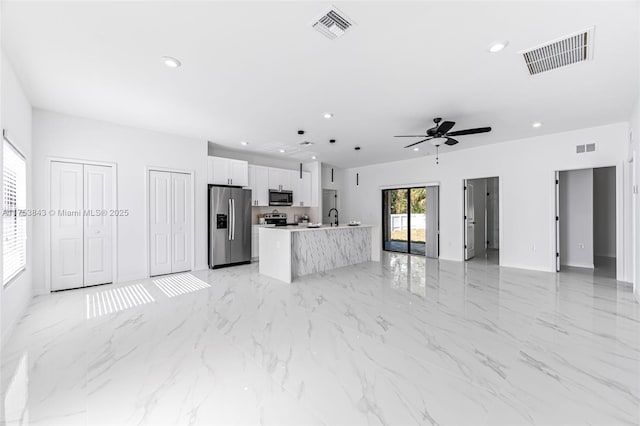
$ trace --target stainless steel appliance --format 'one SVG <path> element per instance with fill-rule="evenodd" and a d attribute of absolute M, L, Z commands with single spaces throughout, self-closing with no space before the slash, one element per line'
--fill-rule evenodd
<path fill-rule="evenodd" d="M 213 268 L 250 262 L 251 258 L 251 190 L 222 186 L 209 185 L 209 267 Z"/>
<path fill-rule="evenodd" d="M 292 191 L 283 190 L 279 190 L 269 189 L 269 206 L 293 206 L 293 195 Z"/>
<path fill-rule="evenodd" d="M 285 213 L 268 213 L 264 214 L 265 223 L 268 224 L 272 224 L 278 226 L 286 226 L 287 224 L 287 214 Z"/>

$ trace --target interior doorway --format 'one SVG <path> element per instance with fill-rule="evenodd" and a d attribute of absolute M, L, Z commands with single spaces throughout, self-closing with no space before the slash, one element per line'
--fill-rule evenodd
<path fill-rule="evenodd" d="M 439 254 L 439 186 L 427 186 L 425 187 L 418 187 L 387 189 L 382 191 L 383 221 L 383 249 L 388 251 L 420 255 L 432 258 L 437 258 Z"/>
<path fill-rule="evenodd" d="M 562 171 L 556 172 L 556 270 L 560 271 L 578 268 L 603 277 L 616 278 L 617 264 L 616 166 L 608 167 Z"/>
<path fill-rule="evenodd" d="M 464 257 L 466 261 L 472 259 L 494 264 L 499 264 L 500 234 L 499 201 L 499 177 L 489 177 L 487 178 L 468 179 L 464 181 Z"/>
<path fill-rule="evenodd" d="M 321 222 L 324 224 L 332 223 L 334 219 L 329 217 L 329 211 L 333 208 L 338 209 L 338 191 L 334 189 L 322 189 L 322 218 Z"/>

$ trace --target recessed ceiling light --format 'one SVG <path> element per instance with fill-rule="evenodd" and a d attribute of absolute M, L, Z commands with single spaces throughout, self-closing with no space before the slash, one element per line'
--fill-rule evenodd
<path fill-rule="evenodd" d="M 501 51 L 508 45 L 508 41 L 504 40 L 506 41 L 496 41 L 490 44 L 488 49 L 490 53 L 496 53 Z"/>
<path fill-rule="evenodd" d="M 244 146 L 248 145 L 248 142 L 244 141 L 241 141 L 240 144 Z"/>
<path fill-rule="evenodd" d="M 181 62 L 177 59 L 173 57 L 167 56 L 163 56 L 162 59 L 163 63 L 168 67 L 173 68 L 177 68 L 181 66 Z"/>
<path fill-rule="evenodd" d="M 323 116 L 325 119 L 329 119 L 333 117 L 333 113 L 327 112 L 323 114 Z"/>
<path fill-rule="evenodd" d="M 532 125 L 532 127 L 536 128 L 540 128 L 542 125 L 542 123 L 540 122 L 534 122 Z"/>
<path fill-rule="evenodd" d="M 314 160 L 315 160 L 318 158 L 315 156 L 310 157 Z"/>
<path fill-rule="evenodd" d="M 420 148 L 416 147 L 412 150 L 417 151 L 419 151 L 419 149 Z"/>
<path fill-rule="evenodd" d="M 285 149 L 279 149 L 280 154 L 281 153 L 285 153 Z"/>

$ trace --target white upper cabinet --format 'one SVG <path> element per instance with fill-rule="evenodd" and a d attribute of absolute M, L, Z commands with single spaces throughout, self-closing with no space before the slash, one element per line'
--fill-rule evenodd
<path fill-rule="evenodd" d="M 249 185 L 248 170 L 248 162 L 240 160 L 209 156 L 208 159 L 208 183 L 218 185 L 228 185 L 245 187 Z"/>
<path fill-rule="evenodd" d="M 244 187 L 248 185 L 248 162 L 244 161 L 236 160 L 230 160 L 230 172 L 231 185 Z"/>
<path fill-rule="evenodd" d="M 302 171 L 302 177 L 300 177 L 300 171 L 294 173 L 292 177 L 295 183 L 293 191 L 293 206 L 308 207 L 312 207 L 312 197 L 311 172 Z"/>
<path fill-rule="evenodd" d="M 249 165 L 248 170 L 249 181 L 248 185 L 252 192 L 252 206 L 268 206 L 268 176 L 269 168 L 261 166 Z"/>
<path fill-rule="evenodd" d="M 286 190 L 293 191 L 292 183 L 292 171 L 284 169 L 268 168 L 268 189 L 283 191 Z"/>
<path fill-rule="evenodd" d="M 210 156 L 208 159 L 209 175 L 208 184 L 239 186 L 250 188 L 252 192 L 252 200 L 251 205 L 255 207 L 269 207 L 269 190 L 286 191 L 293 191 L 293 206 L 302 207 L 318 207 L 318 191 L 313 188 L 313 183 L 314 178 L 311 172 L 303 171 L 301 175 L 299 170 L 281 169 L 255 165 L 250 165 L 244 161 Z"/>

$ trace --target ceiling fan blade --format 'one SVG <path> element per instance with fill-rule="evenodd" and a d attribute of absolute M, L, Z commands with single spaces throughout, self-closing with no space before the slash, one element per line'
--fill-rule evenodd
<path fill-rule="evenodd" d="M 446 145 L 451 146 L 455 145 L 459 143 L 457 140 L 451 138 L 447 138 L 446 142 L 445 143 Z"/>
<path fill-rule="evenodd" d="M 393 136 L 396 137 L 424 137 L 427 135 L 396 135 L 398 136 Z"/>
<path fill-rule="evenodd" d="M 437 129 L 437 133 L 441 134 L 445 134 L 454 127 L 455 123 L 456 122 L 447 121 L 441 122 Z"/>
<path fill-rule="evenodd" d="M 430 139 L 431 138 L 429 138 L 416 142 L 404 147 L 404 148 L 408 148 L 413 146 L 416 145 L 417 145 L 426 141 Z"/>
<path fill-rule="evenodd" d="M 492 130 L 491 127 L 484 127 L 480 128 L 468 129 L 464 130 L 456 131 L 448 133 L 447 136 L 455 136 L 466 135 L 482 133 L 490 132 Z"/>

